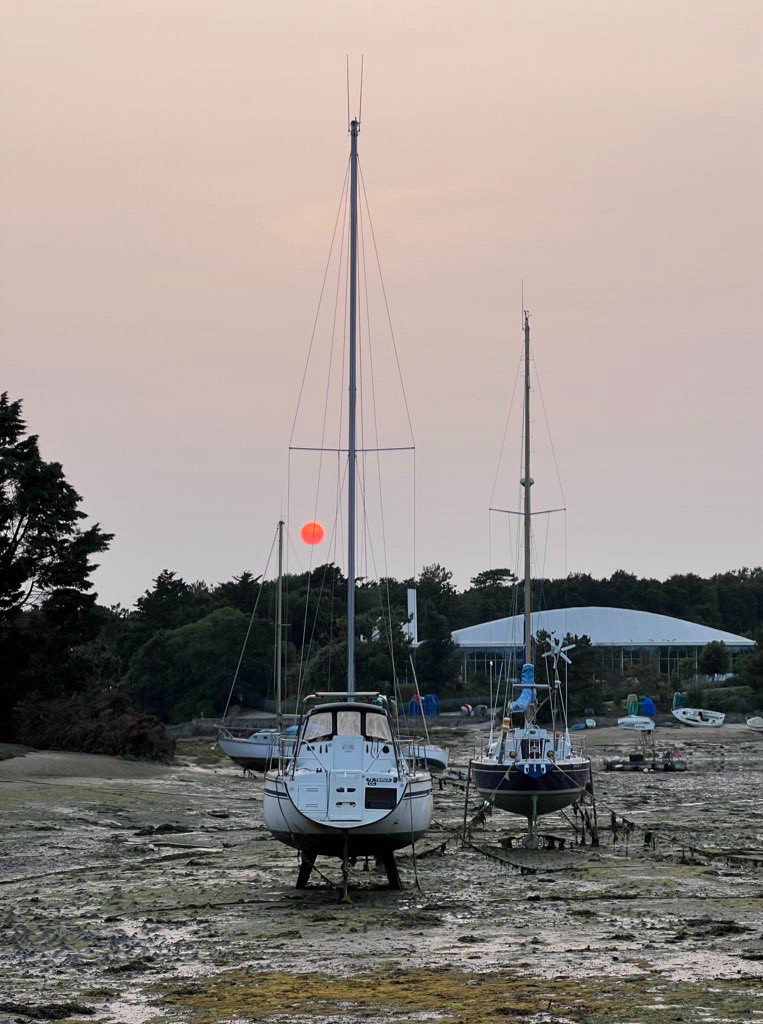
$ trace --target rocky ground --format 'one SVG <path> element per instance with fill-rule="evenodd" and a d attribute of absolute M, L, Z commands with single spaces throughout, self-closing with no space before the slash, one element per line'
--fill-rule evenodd
<path fill-rule="evenodd" d="M 262 822 L 262 783 L 221 759 L 208 740 L 181 742 L 179 763 L 168 767 L 86 755 L 29 752 L 0 762 L 0 1021 L 188 1022 L 428 1022 L 565 1024 L 763 1021 L 763 738 L 739 725 L 706 734 L 679 728 L 658 730 L 658 747 L 678 746 L 691 765 L 688 773 L 619 775 L 602 771 L 603 758 L 632 747 L 636 739 L 612 728 L 584 734 L 595 763 L 601 845 L 537 851 L 508 848 L 500 840 L 521 833 L 521 822 L 499 811 L 472 829 L 468 845 L 461 843 L 464 789 L 456 782 L 435 786 L 435 823 L 416 853 L 398 855 L 406 891 L 389 892 L 375 867 L 356 866 L 350 904 L 338 900 L 336 863 L 326 861 L 306 892 L 295 891 L 296 854 L 272 841 Z M 454 767 L 463 769 L 480 739 L 479 728 L 461 724 L 437 737 L 450 745 Z M 557 814 L 543 824 L 547 831 L 573 839 L 570 827 Z M 469 819 L 480 805 L 470 794 Z M 611 811 L 621 819 L 611 831 Z"/>

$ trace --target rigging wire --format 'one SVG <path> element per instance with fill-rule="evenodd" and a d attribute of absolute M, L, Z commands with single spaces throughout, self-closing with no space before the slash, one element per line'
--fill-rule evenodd
<path fill-rule="evenodd" d="M 371 402 L 376 453 L 382 547 L 386 598 L 386 610 L 380 596 L 383 623 L 388 637 L 393 678 L 393 687 L 397 689 L 397 678 L 392 631 L 392 620 L 391 597 L 389 587 L 389 573 L 385 510 L 384 506 L 378 419 L 378 406 L 376 397 L 373 349 L 371 342 L 370 310 L 366 253 L 366 240 L 364 211 L 367 218 L 387 317 L 387 321 L 394 354 L 397 372 L 405 407 L 413 450 L 414 478 L 413 510 L 414 522 L 413 527 L 414 573 L 415 577 L 416 495 L 415 484 L 416 476 L 415 442 L 410 411 L 402 375 L 399 356 L 375 234 L 362 169 L 359 165 L 363 202 L 359 204 L 364 294 L 365 300 L 371 392 Z M 366 494 L 366 482 L 364 477 L 363 489 L 364 499 L 364 523 L 370 546 L 375 573 L 378 578 L 378 568 L 368 525 Z"/>
<path fill-rule="evenodd" d="M 348 162 L 314 322 L 290 437 L 289 484 L 287 495 L 287 515 L 292 505 L 291 454 L 300 409 L 305 391 L 308 369 L 314 354 L 318 322 L 325 297 L 331 265 L 336 253 L 340 218 L 343 226 L 339 238 L 337 274 L 331 332 L 331 347 L 326 375 L 319 461 L 315 502 L 315 518 L 317 514 L 323 472 L 324 448 L 327 437 L 329 398 L 332 392 L 331 378 L 336 362 L 336 333 L 339 317 L 341 281 L 344 281 L 344 328 L 342 335 L 341 380 L 337 429 L 335 511 L 329 549 L 333 546 L 334 558 L 344 524 L 341 502 L 347 471 L 342 472 L 342 433 L 345 408 L 345 385 L 350 271 L 346 245 L 349 166 Z M 358 277 L 362 274 L 365 303 L 365 332 L 360 314 L 358 328 L 360 378 L 359 383 L 361 448 L 366 449 L 366 425 L 374 431 L 375 447 L 379 449 L 379 426 L 371 327 L 366 234 L 371 238 L 380 281 L 397 374 L 403 398 L 410 437 L 413 443 L 413 428 L 377 245 L 364 181 L 360 170 L 363 201 L 358 206 L 361 241 Z M 319 589 L 314 613 L 304 616 L 298 671 L 298 686 L 301 694 L 312 653 L 319 619 L 326 615 L 324 598 L 328 567 L 324 568 L 320 584 L 312 576 L 314 552 L 311 547 L 307 577 L 306 605 L 309 611 L 312 589 Z M 394 681 L 397 677 L 394 652 L 385 511 L 382 493 L 383 478 L 380 453 L 377 449 L 377 478 L 380 502 L 382 544 L 386 586 L 386 605 L 380 594 L 383 627 L 389 641 Z M 378 564 L 367 507 L 368 479 L 368 453 L 363 450 L 358 475 L 363 501 L 363 527 L 362 540 L 366 575 L 371 565 L 378 577 Z M 336 573 L 332 572 L 329 617 L 329 646 L 333 649 L 336 587 Z M 416 464 L 414 447 L 413 499 L 414 507 L 414 575 L 415 567 Z M 364 341 L 368 346 L 368 358 L 364 359 Z M 349 97 L 349 59 L 347 65 Z"/>
<path fill-rule="evenodd" d="M 305 647 L 305 641 L 309 609 L 309 601 L 310 591 L 309 587 L 310 575 L 308 579 L 308 591 L 306 597 L 306 609 L 303 626 L 303 639 L 299 670 L 298 685 L 298 696 L 301 700 L 302 685 L 305 679 L 306 668 L 309 664 L 315 632 L 317 627 L 319 614 L 326 614 L 322 609 L 321 602 L 327 573 L 330 566 L 327 562 L 324 568 L 315 609 L 309 640 Z M 334 541 L 340 514 L 340 505 L 336 506 L 329 545 Z M 340 491 L 340 498 L 343 491 L 347 473 L 347 465 L 345 470 Z M 333 624 L 333 607 L 330 611 L 329 625 Z M 331 634 L 331 642 L 333 645 L 333 628 Z"/>
<path fill-rule="evenodd" d="M 362 191 L 367 213 L 372 242 L 378 270 L 390 334 L 393 346 L 399 381 L 404 402 L 411 440 L 411 444 L 415 446 L 414 434 L 408 401 L 402 374 L 398 350 L 385 286 L 372 218 L 370 211 L 360 159 L 358 157 L 358 168 Z"/>
<path fill-rule="evenodd" d="M 276 530 L 261 579 L 260 585 L 250 618 L 242 647 L 227 699 L 223 715 L 223 721 L 225 721 L 232 697 L 233 691 L 238 678 L 245 651 L 257 609 L 263 589 L 265 581 L 265 576 L 268 570 L 275 545 L 278 531 Z"/>
<path fill-rule="evenodd" d="M 511 415 L 513 408 L 522 362 L 522 355 L 520 352 L 511 396 L 506 418 L 502 440 L 497 463 L 496 471 L 490 496 L 489 505 L 492 506 L 501 466 Z"/>
<path fill-rule="evenodd" d="M 341 212 L 346 199 L 347 188 L 350 166 L 348 161 L 334 225 L 333 231 L 320 291 L 309 345 L 298 396 L 289 442 L 290 447 L 293 441 L 298 412 L 300 407 L 316 333 L 318 320 L 322 303 L 328 274 Z"/>
<path fill-rule="evenodd" d="M 535 380 L 537 384 L 547 429 L 548 436 L 551 449 L 558 483 L 562 500 L 562 505 L 566 505 L 566 501 L 563 488 L 549 421 L 546 409 L 538 367 L 533 351 L 531 349 L 531 359 L 535 368 Z"/>
<path fill-rule="evenodd" d="M 350 165 L 348 160 L 337 219 L 344 210 L 337 268 L 337 280 L 332 325 L 329 360 L 327 369 L 321 432 L 321 441 L 316 484 L 313 519 L 317 518 L 318 507 L 322 475 L 329 403 L 331 388 L 331 372 L 333 365 L 339 291 L 341 282 L 347 220 L 346 214 L 348 199 L 347 185 Z M 298 673 L 300 692 L 304 672 L 307 614 L 304 619 Z M 327 266 L 322 286 L 308 353 L 308 362 L 312 351 L 320 308 L 323 299 L 328 271 Z M 312 571 L 315 548 L 311 547 L 309 561 L 306 606 L 308 608 L 312 582 Z M 307 371 L 306 365 L 299 397 L 300 403 Z M 329 259 L 333 251 L 336 234 L 336 222 L 335 225 Z M 299 404 L 295 414 L 295 424 L 299 408 Z M 294 427 L 290 444 L 293 439 Z"/>

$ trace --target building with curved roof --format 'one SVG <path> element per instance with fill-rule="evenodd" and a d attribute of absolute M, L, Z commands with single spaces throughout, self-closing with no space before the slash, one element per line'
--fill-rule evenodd
<path fill-rule="evenodd" d="M 659 660 L 660 670 L 670 676 L 680 660 L 692 659 L 696 665 L 698 654 L 705 645 L 712 641 L 722 641 L 733 656 L 754 647 L 754 641 L 742 636 L 673 617 L 631 609 L 604 607 L 575 607 L 563 609 L 544 610 L 532 613 L 533 635 L 542 630 L 562 638 L 569 634 L 589 637 L 594 647 L 601 649 L 603 654 L 603 667 L 619 667 L 622 672 L 634 662 Z M 497 664 L 522 658 L 524 617 L 520 614 L 490 621 L 454 631 L 451 636 L 462 652 L 464 680 L 475 671 L 488 671 L 491 663 Z"/>

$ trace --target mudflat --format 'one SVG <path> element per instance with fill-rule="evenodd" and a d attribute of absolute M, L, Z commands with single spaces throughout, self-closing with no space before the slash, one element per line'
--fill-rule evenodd
<path fill-rule="evenodd" d="M 604 758 L 634 749 L 637 739 L 612 728 L 582 734 L 594 761 L 601 845 L 575 845 L 573 831 L 559 814 L 543 820 L 542 830 L 567 839 L 564 849 L 532 851 L 507 847 L 506 838 L 523 832 L 523 821 L 497 811 L 463 835 L 464 781 L 436 783 L 433 829 L 415 850 L 397 855 L 405 891 L 389 892 L 383 872 L 360 861 L 353 869 L 351 903 L 340 903 L 338 862 L 320 861 L 307 891 L 295 891 L 297 855 L 272 840 L 262 821 L 262 777 L 245 776 L 203 740 L 186 742 L 172 767 L 61 752 L 33 752 L 0 763 L 0 1021 L 97 1020 L 122 1024 L 249 1022 L 437 1021 L 476 1024 L 505 1020 L 538 1024 L 663 1024 L 674 1021 L 734 1024 L 763 1018 L 763 736 L 731 724 L 717 731 L 659 728 L 656 748 L 680 748 L 689 764 L 687 773 L 606 773 Z M 459 724 L 435 737 L 451 747 L 451 764 L 463 772 L 483 733 L 474 725 Z M 467 820 L 479 810 L 479 800 L 470 793 Z"/>

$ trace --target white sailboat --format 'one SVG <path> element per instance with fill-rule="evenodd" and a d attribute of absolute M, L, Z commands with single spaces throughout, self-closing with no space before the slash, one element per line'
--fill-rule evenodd
<path fill-rule="evenodd" d="M 263 809 L 267 826 L 276 839 L 299 850 L 302 858 L 296 887 L 305 888 L 318 855 L 341 857 L 346 894 L 349 862 L 355 857 L 373 855 L 383 861 L 391 888 L 401 887 L 393 852 L 414 842 L 428 831 L 433 811 L 431 774 L 413 767 L 402 755 L 386 708 L 375 702 L 377 693 L 355 691 L 355 652 L 356 418 L 358 182 L 358 151 L 359 119 L 350 122 L 349 361 L 347 503 L 348 538 L 347 571 L 347 692 L 317 693 L 307 698 L 292 759 L 266 774 Z"/>
<path fill-rule="evenodd" d="M 695 708 L 683 707 L 673 707 L 672 714 L 682 725 L 704 728 L 719 728 L 724 724 L 725 718 L 725 713 L 718 712 Z"/>
<path fill-rule="evenodd" d="M 294 751 L 296 727 L 290 725 L 284 729 L 282 710 L 282 666 L 283 606 L 283 521 L 278 522 L 278 571 L 276 597 L 275 675 L 276 679 L 276 729 L 266 728 L 257 730 L 246 737 L 234 736 L 227 727 L 220 727 L 217 738 L 218 744 L 228 757 L 246 770 L 267 770 L 277 762 L 281 753 L 288 758 Z"/>
<path fill-rule="evenodd" d="M 687 697 L 678 691 L 674 695 L 671 713 L 682 725 L 704 728 L 720 728 L 725 722 L 725 713 L 718 712 L 697 708 L 686 707 Z"/>
<path fill-rule="evenodd" d="M 529 314 L 524 312 L 524 345 L 525 367 L 524 396 L 524 452 L 522 485 L 524 489 L 524 661 L 520 682 L 513 685 L 520 694 L 509 704 L 499 737 L 489 748 L 487 754 L 473 759 L 470 764 L 474 782 L 482 796 L 496 807 L 527 818 L 529 828 L 524 845 L 537 849 L 541 841 L 537 831 L 537 817 L 561 809 L 579 801 L 591 778 L 591 760 L 573 748 L 567 722 L 565 697 L 558 669 L 559 660 L 570 663 L 561 639 L 551 638 L 548 656 L 553 660 L 549 683 L 542 684 L 535 681 L 531 619 L 532 591 L 531 568 L 531 488 L 533 481 L 530 475 L 530 340 Z M 537 715 L 542 709 L 550 720 L 550 727 L 539 724 Z M 511 715 L 522 716 L 521 724 L 513 725 Z"/>

